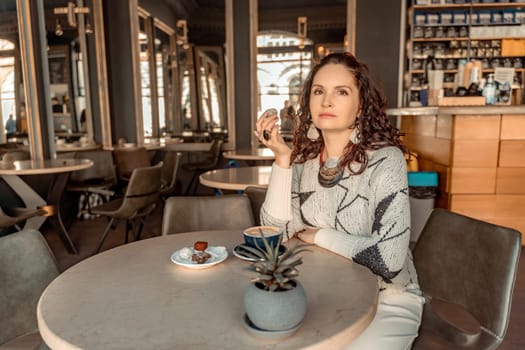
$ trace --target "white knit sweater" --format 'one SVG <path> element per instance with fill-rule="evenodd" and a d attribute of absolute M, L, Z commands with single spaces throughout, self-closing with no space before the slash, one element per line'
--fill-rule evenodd
<path fill-rule="evenodd" d="M 308 161 L 303 164 L 295 164 L 289 169 L 282 169 L 274 163 L 266 198 L 261 210 L 261 222 L 265 225 L 272 225 L 284 228 L 285 240 L 306 227 L 320 228 L 315 237 L 316 244 L 365 266 L 377 275 L 381 290 L 404 290 L 408 285 L 412 289 L 417 286 L 417 277 L 409 248 L 410 230 L 410 215 L 406 163 L 402 152 L 396 147 L 386 147 L 379 150 L 368 152 L 369 162 L 364 172 L 358 175 L 352 175 L 346 170 L 340 182 L 332 188 L 324 188 L 318 183 L 319 157 Z"/>

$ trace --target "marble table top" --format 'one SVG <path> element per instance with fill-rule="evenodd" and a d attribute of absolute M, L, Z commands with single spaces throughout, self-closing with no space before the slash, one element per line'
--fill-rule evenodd
<path fill-rule="evenodd" d="M 0 161 L 0 175 L 31 175 L 46 174 L 67 172 L 87 169 L 93 165 L 93 161 L 86 159 L 50 159 L 41 161 L 31 160 L 20 160 L 11 162 L 9 161 Z"/>
<path fill-rule="evenodd" d="M 271 149 L 267 148 L 257 148 L 253 149 L 245 149 L 235 150 L 223 152 L 223 156 L 228 159 L 247 160 L 271 160 L 275 159 L 275 155 Z"/>
<path fill-rule="evenodd" d="M 249 166 L 251 167 L 246 167 L 223 169 L 219 169 L 208 171 L 200 175 L 199 179 L 201 184 L 213 188 L 229 190 L 245 190 L 247 186 L 268 187 L 272 166 Z"/>
<path fill-rule="evenodd" d="M 142 240 L 100 253 L 73 266 L 56 278 L 43 293 L 38 303 L 37 314 L 39 330 L 46 343 L 53 349 L 244 349 L 339 349 L 356 337 L 369 325 L 375 313 L 378 293 L 377 278 L 366 268 L 340 256 L 315 246 L 302 255 L 304 263 L 298 267 L 300 274 L 299 279 L 306 291 L 308 302 L 307 314 L 300 328 L 292 335 L 284 339 L 273 339 L 254 335 L 246 330 L 241 321 L 244 314 L 243 295 L 254 273 L 246 268 L 251 264 L 232 255 L 232 249 L 243 240 L 242 229 L 225 231 L 205 231 L 177 234 Z M 229 254 L 226 260 L 205 269 L 196 270 L 172 263 L 170 257 L 175 251 L 201 240 L 207 241 L 210 246 L 225 246 Z"/>

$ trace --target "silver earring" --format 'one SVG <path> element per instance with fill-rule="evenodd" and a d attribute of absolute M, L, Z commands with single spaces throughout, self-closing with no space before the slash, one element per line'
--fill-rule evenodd
<path fill-rule="evenodd" d="M 357 126 L 352 129 L 349 139 L 353 144 L 356 144 L 360 143 L 360 138 L 358 134 L 358 130 Z"/>
<path fill-rule="evenodd" d="M 320 135 L 319 132 L 315 126 L 313 122 L 309 124 L 310 125 L 306 135 L 308 139 L 312 140 L 310 141 L 315 141 L 319 139 Z"/>

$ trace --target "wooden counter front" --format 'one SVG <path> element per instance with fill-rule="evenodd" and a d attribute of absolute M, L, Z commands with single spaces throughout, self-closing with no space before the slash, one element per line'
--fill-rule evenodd
<path fill-rule="evenodd" d="M 433 108 L 426 109 L 420 108 L 413 112 L 411 108 L 390 110 L 391 114 L 400 118 L 399 124 L 402 132 L 406 133 L 404 140 L 411 151 L 418 153 L 419 169 L 423 171 L 435 171 L 439 173 L 439 197 L 436 205 L 462 214 L 497 224 L 514 228 L 525 233 L 525 167 L 525 106 L 512 106 L 499 108 L 495 107 Z"/>

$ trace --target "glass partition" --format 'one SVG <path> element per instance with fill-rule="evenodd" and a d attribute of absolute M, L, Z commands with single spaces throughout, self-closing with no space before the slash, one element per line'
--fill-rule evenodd
<path fill-rule="evenodd" d="M 226 87 L 224 49 L 220 46 L 196 46 L 189 43 L 188 28 L 185 20 L 177 21 L 177 30 L 174 30 L 142 8 L 136 6 L 138 22 L 138 52 L 140 72 L 140 82 L 134 86 L 140 87 L 140 96 L 142 120 L 139 124 L 144 127 L 144 137 L 158 137 L 166 135 L 178 136 L 183 133 L 216 132 L 226 136 L 228 127 L 228 119 L 226 115 Z"/>
<path fill-rule="evenodd" d="M 220 130 L 224 129 L 226 126 L 224 106 L 225 96 L 224 61 L 221 47 L 195 47 L 198 68 L 199 98 L 199 104 L 201 115 L 200 128 L 207 131 Z"/>
<path fill-rule="evenodd" d="M 147 29 L 147 18 L 139 16 L 139 51 L 140 72 L 142 115 L 143 119 L 144 137 L 151 137 L 153 133 L 153 118 L 152 109 L 151 86 L 151 79 L 150 64 L 149 60 L 150 56 L 150 40 L 152 40 L 148 34 Z"/>
<path fill-rule="evenodd" d="M 174 80 L 178 80 L 173 71 L 175 66 L 173 62 L 173 51 L 172 46 L 174 31 L 160 20 L 152 17 L 144 10 L 139 8 L 139 27 L 138 40 L 140 71 L 140 86 L 142 110 L 142 121 L 145 139 L 152 138 L 158 138 L 167 134 L 173 129 L 174 100 Z"/>
<path fill-rule="evenodd" d="M 46 25 L 48 48 L 49 87 L 52 109 L 52 115 L 55 134 L 60 137 L 65 133 L 70 134 L 88 134 L 89 138 L 94 139 L 92 119 L 92 113 L 87 63 L 88 51 L 87 39 L 92 36 L 93 28 L 90 21 L 92 9 L 84 6 L 84 1 L 69 2 L 65 1 L 44 0 L 46 19 Z M 72 141 L 79 136 L 68 138 Z"/>
<path fill-rule="evenodd" d="M 167 109 L 169 95 L 168 90 L 170 86 L 170 78 L 169 69 L 171 65 L 170 56 L 170 42 L 169 35 L 156 25 L 154 33 L 155 58 L 157 98 L 158 108 L 158 119 L 160 132 L 161 134 L 167 130 L 168 108 Z"/>
<path fill-rule="evenodd" d="M 64 132 L 70 135 L 76 132 L 88 132 L 93 138 L 89 97 L 89 79 L 84 75 L 87 71 L 87 37 L 94 31 L 88 20 L 92 9 L 83 6 L 83 0 L 70 1 L 62 0 L 43 0 L 43 9 L 39 9 L 27 17 L 28 10 L 27 3 L 3 0 L 0 11 L 0 143 L 12 142 L 28 144 L 33 157 L 39 158 L 42 154 L 42 137 L 38 137 L 41 129 L 35 126 L 29 119 L 28 115 L 31 110 L 25 106 L 35 106 L 35 96 L 29 96 L 32 100 L 25 101 L 25 89 L 22 77 L 22 63 L 27 68 L 28 81 L 35 82 L 34 76 L 42 69 L 41 64 L 35 57 L 40 55 L 33 51 L 36 47 L 30 43 L 34 39 L 31 29 L 38 25 L 38 19 L 41 15 L 44 20 L 44 31 L 47 43 L 47 70 L 49 77 L 42 80 L 50 82 L 44 87 L 52 108 L 46 116 L 54 127 L 55 135 Z M 43 88 L 34 86 L 30 90 Z M 47 136 L 53 141 L 52 134 Z M 20 8 L 16 7 L 25 4 Z"/>
<path fill-rule="evenodd" d="M 193 61 L 193 47 L 190 46 L 186 48 L 182 47 L 178 47 L 178 56 L 179 74 L 181 78 L 180 98 L 181 108 L 181 119 L 182 131 L 187 131 L 198 130 L 198 117 L 196 97 L 196 90 L 195 73 Z"/>

